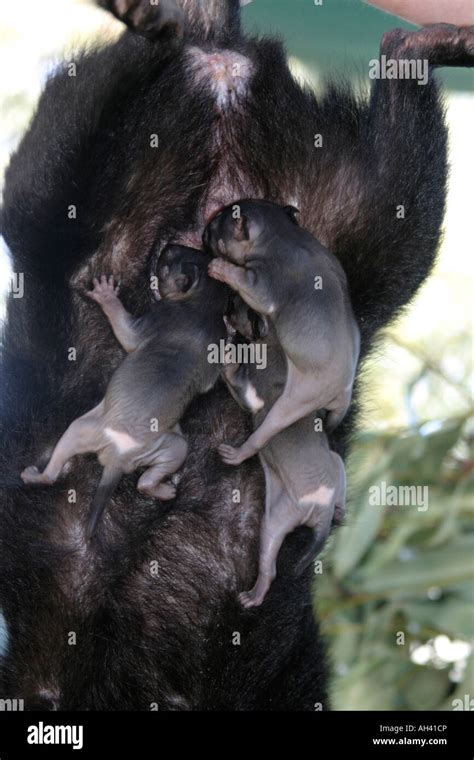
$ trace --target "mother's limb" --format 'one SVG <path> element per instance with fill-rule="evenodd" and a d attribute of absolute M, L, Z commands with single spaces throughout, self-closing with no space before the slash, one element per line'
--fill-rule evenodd
<path fill-rule="evenodd" d="M 298 519 L 294 504 L 276 476 L 265 463 L 263 463 L 266 485 L 266 505 L 260 531 L 259 563 L 257 580 L 251 590 L 239 594 L 239 599 L 242 605 L 247 608 L 261 605 L 276 575 L 276 564 L 279 551 L 286 536 L 298 526 Z"/>
<path fill-rule="evenodd" d="M 111 11 L 114 15 L 129 26 L 135 33 L 154 39 L 165 33 L 182 36 L 184 24 L 194 36 L 212 36 L 213 38 L 239 32 L 240 10 L 241 0 L 162 0 L 152 3 L 148 0 L 97 0 L 100 6 Z"/>
<path fill-rule="evenodd" d="M 153 40 L 164 34 L 181 37 L 183 33 L 184 19 L 183 13 L 178 4 L 173 0 L 162 0 L 153 3 L 148 0 L 98 0 L 99 5 L 110 12 L 137 33 Z"/>
<path fill-rule="evenodd" d="M 370 347 L 374 333 L 389 323 L 410 300 L 429 273 L 437 254 L 445 208 L 447 177 L 447 133 L 444 121 L 444 109 L 433 73 L 433 66 L 472 65 L 474 60 L 474 37 L 471 30 L 440 25 L 410 32 L 394 30 L 384 34 L 379 52 L 388 59 L 415 61 L 422 78 L 374 78 L 370 102 L 353 120 L 344 104 L 349 94 L 331 89 L 321 103 L 320 114 L 326 149 L 314 158 L 314 184 L 307 182 L 305 223 L 341 261 L 348 277 L 351 299 L 361 332 L 363 356 Z M 311 199 L 318 196 L 317 189 L 324 186 L 327 197 L 323 216 L 317 203 Z M 359 105 L 354 101 L 355 114 Z"/>

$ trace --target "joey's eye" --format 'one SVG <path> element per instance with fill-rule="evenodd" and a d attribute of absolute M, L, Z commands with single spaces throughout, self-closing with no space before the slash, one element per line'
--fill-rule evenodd
<path fill-rule="evenodd" d="M 244 214 L 235 220 L 235 236 L 237 240 L 241 241 L 250 239 L 250 223 L 248 218 Z"/>
<path fill-rule="evenodd" d="M 285 207 L 285 210 L 287 214 L 290 218 L 293 223 L 298 226 L 299 225 L 298 218 L 300 213 L 299 209 L 294 206 L 290 205 L 289 205 Z"/>

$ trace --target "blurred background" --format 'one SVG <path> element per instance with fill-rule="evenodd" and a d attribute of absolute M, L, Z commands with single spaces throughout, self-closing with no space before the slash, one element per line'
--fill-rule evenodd
<path fill-rule="evenodd" d="M 463 69 L 439 73 L 445 85 L 450 141 L 451 176 L 444 237 L 436 270 L 402 318 L 388 330 L 364 372 L 363 412 L 348 464 L 349 498 L 347 524 L 335 535 L 315 573 L 317 592 L 315 603 L 330 645 L 335 674 L 331 691 L 335 710 L 474 709 L 474 666 L 471 652 L 474 635 L 474 441 L 472 381 L 473 285 L 472 199 L 474 98 L 472 73 Z M 43 84 L 59 58 L 78 47 L 115 39 L 124 28 L 87 0 L 24 0 L 20 3 L 3 3 L 0 12 L 0 66 L 4 75 L 0 83 L 0 175 L 30 119 Z M 411 27 L 356 0 L 324 0 L 321 6 L 310 0 L 257 0 L 244 9 L 245 25 L 251 30 L 280 34 L 286 41 L 295 75 L 321 90 L 328 74 L 346 75 L 361 87 L 368 87 L 368 60 L 377 57 L 381 34 L 393 26 Z M 416 506 L 372 506 L 369 488 L 381 485 L 428 487 L 428 509 L 422 511 Z M 0 249 L 0 319 L 10 276 L 7 252 Z"/>

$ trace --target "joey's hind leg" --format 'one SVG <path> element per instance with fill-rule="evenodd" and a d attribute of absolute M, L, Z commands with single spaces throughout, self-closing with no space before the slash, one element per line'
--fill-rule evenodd
<path fill-rule="evenodd" d="M 59 477 L 63 468 L 72 457 L 81 454 L 96 452 L 101 445 L 101 403 L 99 406 L 72 422 L 58 442 L 44 471 L 40 473 L 36 466 L 27 467 L 21 474 L 22 480 L 28 484 L 42 484 L 46 485 L 53 484 Z"/>
<path fill-rule="evenodd" d="M 244 443 L 237 447 L 227 444 L 220 444 L 217 449 L 223 461 L 227 464 L 235 466 L 248 459 L 264 448 L 272 438 L 295 422 L 310 414 L 315 409 L 322 407 L 313 401 L 303 402 L 294 401 L 291 397 L 283 394 L 277 400 L 261 424 L 249 437 Z"/>
<path fill-rule="evenodd" d="M 184 26 L 184 20 L 182 11 L 174 0 L 159 0 L 159 2 L 151 2 L 151 0 L 99 0 L 99 4 L 110 12 L 134 31 L 143 36 L 154 39 L 164 34 L 182 38 Z"/>
<path fill-rule="evenodd" d="M 173 474 L 181 467 L 185 460 L 188 448 L 186 440 L 181 435 L 174 433 L 169 433 L 164 436 L 160 447 L 151 467 L 142 474 L 137 485 L 137 490 L 151 497 L 163 500 L 169 500 L 175 498 L 176 494 L 176 485 L 162 482 L 165 478 Z"/>
<path fill-rule="evenodd" d="M 286 536 L 294 530 L 298 523 L 294 511 L 294 506 L 285 491 L 281 491 L 278 499 L 270 504 L 263 517 L 260 535 L 259 565 L 258 576 L 255 584 L 250 591 L 239 594 L 239 599 L 242 605 L 247 608 L 261 605 L 276 575 L 276 563 L 279 551 Z"/>

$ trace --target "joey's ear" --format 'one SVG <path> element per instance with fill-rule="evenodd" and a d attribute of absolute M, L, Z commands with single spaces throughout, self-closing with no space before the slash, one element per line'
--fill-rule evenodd
<path fill-rule="evenodd" d="M 175 281 L 178 289 L 183 293 L 187 293 L 193 287 L 198 283 L 200 273 L 197 265 L 187 263 L 182 266 L 182 272 L 177 276 Z"/>
<path fill-rule="evenodd" d="M 285 210 L 287 214 L 295 225 L 299 225 L 298 218 L 300 213 L 299 209 L 294 206 L 290 205 L 289 205 L 285 207 Z"/>
<path fill-rule="evenodd" d="M 242 215 L 236 219 L 235 218 L 234 224 L 235 238 L 239 241 L 249 240 L 250 235 L 249 232 L 249 219 L 244 215 Z"/>

